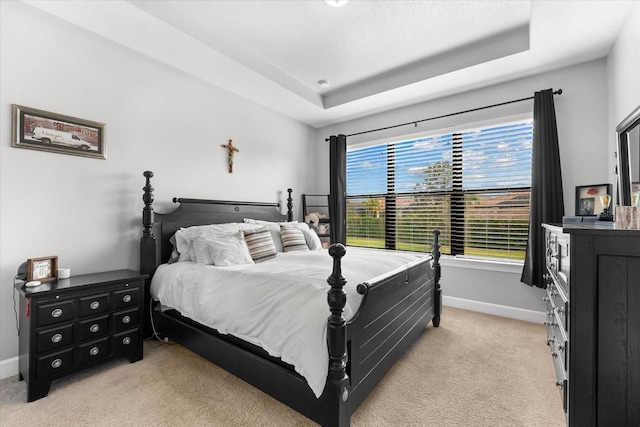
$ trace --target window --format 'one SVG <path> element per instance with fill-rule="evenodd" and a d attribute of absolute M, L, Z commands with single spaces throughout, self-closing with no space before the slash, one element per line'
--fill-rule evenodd
<path fill-rule="evenodd" d="M 347 245 L 418 251 L 431 251 L 432 229 L 440 228 L 442 252 L 454 255 L 520 260 L 524 258 L 527 240 L 531 178 L 532 120 L 454 132 L 415 139 L 351 149 L 347 153 Z"/>

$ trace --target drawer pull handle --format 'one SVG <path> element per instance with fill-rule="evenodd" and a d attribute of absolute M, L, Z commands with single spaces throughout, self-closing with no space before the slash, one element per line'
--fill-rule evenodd
<path fill-rule="evenodd" d="M 98 347 L 94 347 L 92 348 L 91 348 L 89 353 L 90 353 L 91 356 L 95 356 L 99 353 L 99 349 Z"/>
<path fill-rule="evenodd" d="M 58 358 L 58 359 L 53 360 L 51 363 L 51 367 L 55 369 L 59 368 L 63 364 L 62 360 Z"/>
<path fill-rule="evenodd" d="M 58 318 L 59 317 L 63 314 L 63 310 L 60 308 L 56 308 L 51 312 L 51 316 L 54 318 Z"/>
<path fill-rule="evenodd" d="M 94 301 L 90 304 L 90 308 L 93 310 L 94 310 L 98 309 L 100 305 L 99 301 Z"/>
<path fill-rule="evenodd" d="M 129 324 L 131 320 L 130 316 L 127 315 L 122 318 L 122 323 Z"/>
<path fill-rule="evenodd" d="M 51 342 L 53 343 L 57 343 L 61 341 L 63 337 L 63 335 L 59 333 L 57 333 L 51 337 Z"/>
<path fill-rule="evenodd" d="M 125 345 L 129 345 L 131 341 L 131 338 L 127 336 L 123 338 L 122 343 Z"/>
<path fill-rule="evenodd" d="M 131 295 L 128 294 L 123 296 L 123 302 L 128 303 L 130 302 L 132 298 Z"/>
<path fill-rule="evenodd" d="M 93 324 L 90 328 L 90 332 L 94 333 L 99 331 L 100 328 L 98 324 Z"/>

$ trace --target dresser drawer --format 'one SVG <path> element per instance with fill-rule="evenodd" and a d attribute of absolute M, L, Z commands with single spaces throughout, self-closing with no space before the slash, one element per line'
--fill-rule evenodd
<path fill-rule="evenodd" d="M 107 312 L 110 310 L 109 301 L 109 294 L 100 294 L 87 297 L 79 298 L 79 316 L 82 317 L 91 316 Z"/>
<path fill-rule="evenodd" d="M 128 330 L 114 335 L 112 339 L 112 352 L 115 354 L 122 352 L 128 352 L 131 348 L 135 348 L 138 344 L 140 339 L 140 334 L 139 329 L 135 328 L 137 329 Z"/>
<path fill-rule="evenodd" d="M 38 357 L 36 362 L 37 368 L 37 377 L 40 378 L 63 372 L 72 368 L 73 366 L 73 349 L 67 349 L 59 352 L 44 356 Z"/>
<path fill-rule="evenodd" d="M 98 338 L 105 335 L 109 334 L 109 316 L 101 316 L 103 317 L 94 318 L 78 322 L 78 341 L 82 342 L 88 340 Z"/>
<path fill-rule="evenodd" d="M 116 310 L 131 307 L 137 307 L 139 303 L 140 297 L 140 288 L 136 287 L 137 288 L 132 288 L 114 292 L 114 307 Z"/>
<path fill-rule="evenodd" d="M 37 326 L 40 327 L 60 323 L 74 319 L 74 306 L 75 300 L 67 300 L 65 301 L 58 301 L 46 304 L 38 305 L 36 310 L 37 316 Z"/>
<path fill-rule="evenodd" d="M 88 363 L 99 360 L 103 358 L 108 356 L 108 337 L 103 338 L 103 339 L 83 344 L 78 347 L 78 360 L 79 364 L 83 364 Z"/>
<path fill-rule="evenodd" d="M 139 317 L 138 308 L 120 312 L 118 312 L 113 314 L 113 331 L 117 332 L 135 327 L 139 324 Z"/>
<path fill-rule="evenodd" d="M 566 295 L 556 283 L 551 279 L 546 289 L 547 295 L 545 299 L 547 303 L 547 315 L 552 313 L 557 314 L 557 319 L 564 330 L 568 332 L 568 321 L 569 303 Z"/>
<path fill-rule="evenodd" d="M 74 338 L 73 329 L 74 329 L 72 324 L 64 326 L 51 329 L 43 330 L 37 332 L 36 343 L 36 352 L 41 353 L 63 348 L 72 344 Z"/>

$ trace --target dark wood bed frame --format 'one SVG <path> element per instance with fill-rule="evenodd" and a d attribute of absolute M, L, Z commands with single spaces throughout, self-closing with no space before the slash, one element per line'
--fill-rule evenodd
<path fill-rule="evenodd" d="M 364 296 L 359 311 L 348 323 L 342 313 L 347 299 L 343 288 L 346 281 L 341 272 L 341 260 L 346 251 L 342 244 L 333 244 L 328 251 L 333 260 L 333 271 L 329 278 L 327 340 L 329 356 L 329 371 L 324 391 L 320 398 L 316 398 L 304 378 L 294 371 L 291 366 L 269 355 L 261 348 L 228 335 L 223 335 L 182 316 L 173 309 L 163 312 L 151 309 L 152 301 L 147 302 L 146 310 L 158 332 L 218 365 L 323 426 L 348 426 L 352 414 L 393 365 L 403 355 L 425 330 L 430 320 L 435 327 L 439 326 L 441 313 L 439 230 L 434 230 L 433 255 L 411 263 L 400 273 L 383 275 L 377 282 L 358 284 L 357 291 Z M 181 227 L 219 223 L 240 222 L 245 218 L 278 221 L 292 220 L 292 205 L 291 188 L 287 201 L 288 212 L 286 216 L 280 213 L 278 203 L 239 202 L 192 199 L 172 199 L 180 205 L 172 212 L 165 214 L 153 214 L 153 188 L 150 182 L 153 172 L 145 171 L 146 183 L 144 188 L 143 229 L 140 257 L 141 273 L 148 274 L 147 291 L 152 277 L 158 265 L 167 262 L 172 249 L 169 238 Z"/>

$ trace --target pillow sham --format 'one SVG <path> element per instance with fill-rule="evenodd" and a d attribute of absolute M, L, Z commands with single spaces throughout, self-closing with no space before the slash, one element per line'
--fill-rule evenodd
<path fill-rule="evenodd" d="M 302 229 L 307 245 L 309 250 L 321 250 L 322 248 L 322 243 L 316 232 L 310 229 Z"/>
<path fill-rule="evenodd" d="M 200 236 L 193 240 L 196 257 L 195 261 L 199 264 L 213 265 L 222 267 L 234 265 L 254 264 L 252 259 L 242 233 L 239 231 L 235 233 L 216 233 L 213 240 Z"/>
<path fill-rule="evenodd" d="M 277 253 L 270 230 L 265 227 L 251 230 L 246 230 L 242 231 L 247 246 L 251 257 L 256 263 L 265 261 L 276 257 Z"/>
<path fill-rule="evenodd" d="M 283 245 L 284 252 L 296 251 L 303 250 L 310 250 L 306 242 L 305 237 L 302 230 L 296 226 L 280 224 L 280 230 L 281 238 Z"/>
<path fill-rule="evenodd" d="M 232 233 L 237 232 L 242 229 L 253 228 L 259 228 L 259 225 L 238 223 L 224 223 L 220 224 L 213 224 L 198 226 L 193 226 L 185 228 L 180 228 L 173 236 L 175 242 L 174 246 L 179 256 L 178 261 L 196 261 L 195 249 L 193 243 L 196 238 L 201 236 L 207 239 L 214 239 L 214 233 Z"/>

